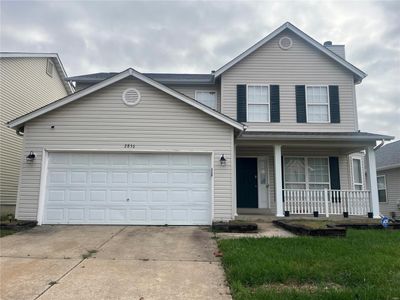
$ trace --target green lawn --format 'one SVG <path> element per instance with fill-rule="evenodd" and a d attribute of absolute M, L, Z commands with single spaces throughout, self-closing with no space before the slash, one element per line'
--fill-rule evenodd
<path fill-rule="evenodd" d="M 11 229 L 0 229 L 0 237 L 2 237 L 16 233 L 18 231 Z"/>
<path fill-rule="evenodd" d="M 348 230 L 346 238 L 299 237 L 293 238 L 232 239 L 218 241 L 219 247 L 223 254 L 222 260 L 234 299 L 400 299 L 400 231 L 390 230 Z"/>

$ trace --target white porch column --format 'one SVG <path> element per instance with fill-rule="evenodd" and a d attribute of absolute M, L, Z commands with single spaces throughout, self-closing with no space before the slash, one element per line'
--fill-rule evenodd
<path fill-rule="evenodd" d="M 276 211 L 276 216 L 281 217 L 285 216 L 284 215 L 283 208 L 282 185 L 282 176 L 281 149 L 281 145 L 274 145 L 274 157 L 275 189 Z"/>
<path fill-rule="evenodd" d="M 370 206 L 373 213 L 373 218 L 380 218 L 379 205 L 378 191 L 377 184 L 377 178 L 376 167 L 375 154 L 374 147 L 370 146 L 365 150 L 367 150 L 368 174 L 367 178 L 370 189 L 371 197 L 370 202 Z"/>

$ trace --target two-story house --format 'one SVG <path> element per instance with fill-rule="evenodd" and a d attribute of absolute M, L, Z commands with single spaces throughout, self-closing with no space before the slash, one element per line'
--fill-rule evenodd
<path fill-rule="evenodd" d="M 79 91 L 42 108 L 9 122 L 8 126 L 24 133 L 25 142 L 17 211 L 18 219 L 36 220 L 41 224 L 208 224 L 216 220 L 230 220 L 242 213 L 271 213 L 277 216 L 299 214 L 348 215 L 379 216 L 379 209 L 374 148 L 377 140 L 388 140 L 393 137 L 361 132 L 358 128 L 355 85 L 361 83 L 366 74 L 348 62 L 344 56 L 344 47 L 326 43 L 322 45 L 291 24 L 286 23 L 219 69 L 208 74 L 147 74 L 128 69 L 120 73 L 102 73 L 71 77 Z M 353 189 L 349 153 L 366 150 L 370 180 L 367 189 Z"/>
<path fill-rule="evenodd" d="M 54 53 L 34 53 L 0 52 L 0 137 L 0 206 L 1 214 L 14 213 L 17 196 L 19 172 L 21 165 L 21 160 L 23 137 L 15 134 L 15 131 L 5 126 L 6 122 L 21 115 L 28 113 L 53 101 L 72 93 L 73 89 L 65 79 L 67 76 L 60 59 L 58 55 Z"/>

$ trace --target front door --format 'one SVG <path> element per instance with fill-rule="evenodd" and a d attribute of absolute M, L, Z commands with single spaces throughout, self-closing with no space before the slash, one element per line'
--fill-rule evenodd
<path fill-rule="evenodd" d="M 237 195 L 237 208 L 258 208 L 258 196 L 257 163 L 257 158 L 237 158 Z"/>

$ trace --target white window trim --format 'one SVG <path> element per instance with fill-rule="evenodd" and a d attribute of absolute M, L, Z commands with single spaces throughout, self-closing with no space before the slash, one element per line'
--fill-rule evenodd
<path fill-rule="evenodd" d="M 253 123 L 270 123 L 271 121 L 271 100 L 270 85 L 268 84 L 264 84 L 253 83 L 249 84 L 246 84 L 246 122 Z M 249 107 L 248 94 L 248 89 L 249 87 L 253 87 L 256 86 L 267 87 L 268 89 L 268 103 L 259 105 L 268 105 L 268 121 L 249 121 L 249 117 L 248 112 L 249 112 L 248 105 Z"/>
<path fill-rule="evenodd" d="M 46 74 L 51 77 L 53 77 L 53 73 L 55 68 L 55 64 L 54 63 L 51 59 L 52 58 L 48 58 L 46 62 Z M 50 73 L 49 66 L 50 64 L 51 66 L 51 71 Z"/>
<path fill-rule="evenodd" d="M 361 190 L 363 190 L 364 185 L 363 174 L 363 169 L 362 162 L 361 158 L 352 158 L 352 170 L 353 188 L 354 190 L 358 190 L 354 187 L 359 186 L 361 186 Z M 357 183 L 355 182 L 354 165 L 354 160 L 359 160 L 360 162 L 360 169 L 361 183 Z"/>
<path fill-rule="evenodd" d="M 195 90 L 195 100 L 201 103 L 201 104 L 205 105 L 205 104 L 202 103 L 198 100 L 197 99 L 197 94 L 203 92 L 207 92 L 209 93 L 214 92 L 215 94 L 215 108 L 211 107 L 210 108 L 217 110 L 218 108 L 218 94 L 217 90 Z M 210 107 L 208 106 L 206 105 L 207 107 Z"/>
<path fill-rule="evenodd" d="M 328 189 L 331 189 L 330 167 L 329 162 L 329 157 L 327 156 L 284 156 L 283 159 L 283 173 L 284 171 L 283 178 L 283 183 L 284 189 L 287 189 L 285 184 L 301 184 L 305 185 L 305 190 L 310 190 L 309 185 L 317 184 L 324 185 L 322 184 L 329 185 Z M 311 158 L 322 158 L 327 159 L 328 165 L 328 177 L 329 181 L 327 182 L 310 182 L 308 176 L 308 159 L 310 159 Z M 285 175 L 285 165 L 286 158 L 299 158 L 304 159 L 305 167 L 305 182 L 286 182 Z"/>
<path fill-rule="evenodd" d="M 387 194 L 387 190 L 386 175 L 378 175 L 377 177 L 377 181 L 378 183 L 378 178 L 381 177 L 385 178 L 384 179 L 385 191 L 385 197 L 386 201 L 379 201 L 379 191 L 383 189 L 379 189 L 379 185 L 377 186 L 378 188 L 378 199 L 379 203 L 387 203 L 388 201 Z"/>
<path fill-rule="evenodd" d="M 330 104 L 329 89 L 329 85 L 305 85 L 306 105 L 306 119 L 307 123 L 322 124 L 324 124 L 331 123 L 330 114 Z M 316 103 L 310 104 L 308 103 L 308 99 L 307 88 L 309 87 L 326 87 L 327 89 L 327 94 L 328 100 L 327 104 L 314 104 Z M 308 107 L 309 105 L 313 105 L 317 106 L 326 105 L 328 106 L 328 121 L 309 121 L 308 113 L 309 113 Z"/>

